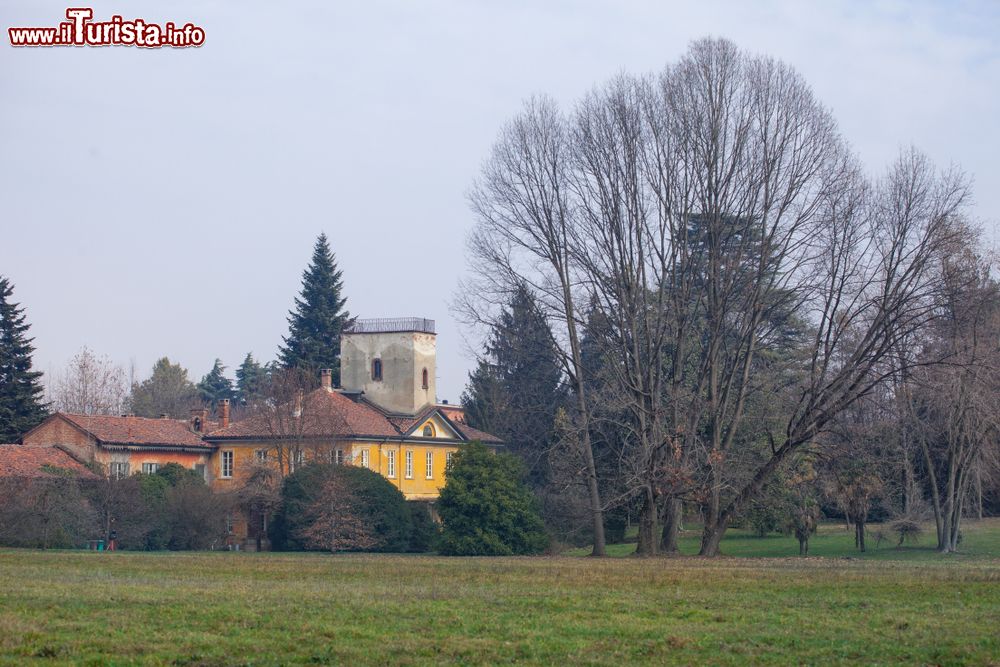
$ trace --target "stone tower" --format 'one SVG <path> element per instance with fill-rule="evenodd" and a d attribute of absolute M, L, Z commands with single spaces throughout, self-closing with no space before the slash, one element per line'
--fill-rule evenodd
<path fill-rule="evenodd" d="M 367 399 L 391 413 L 412 415 L 435 401 L 436 349 L 435 322 L 421 318 L 388 318 L 380 319 L 357 320 L 350 329 L 343 332 L 341 340 L 341 388 L 348 391 L 362 391 Z"/>

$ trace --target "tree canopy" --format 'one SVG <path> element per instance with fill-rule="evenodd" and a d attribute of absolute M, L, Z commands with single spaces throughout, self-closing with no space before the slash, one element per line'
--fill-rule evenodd
<path fill-rule="evenodd" d="M 0 442 L 12 442 L 42 421 L 47 414 L 47 406 L 43 399 L 42 373 L 32 370 L 33 339 L 27 335 L 30 326 L 20 305 L 11 301 L 13 286 L 7 278 L 0 276 Z"/>
<path fill-rule="evenodd" d="M 313 371 L 325 368 L 332 369 L 334 385 L 339 385 L 340 360 L 340 339 L 343 329 L 352 321 L 349 313 L 345 308 L 347 298 L 342 296 L 343 284 L 342 276 L 325 234 L 320 234 L 315 244 L 311 261 L 303 275 L 301 293 L 295 300 L 295 308 L 288 314 L 289 333 L 279 351 L 279 363 L 286 368 L 302 367 Z"/>
<path fill-rule="evenodd" d="M 548 546 L 548 539 L 539 513 L 538 502 L 524 482 L 524 469 L 522 463 L 512 455 L 503 453 L 495 454 L 482 444 L 474 442 L 464 446 L 453 458 L 447 473 L 447 480 L 438 500 L 438 510 L 443 522 L 443 529 L 440 540 L 440 553 L 447 555 L 524 555 L 540 553 Z"/>

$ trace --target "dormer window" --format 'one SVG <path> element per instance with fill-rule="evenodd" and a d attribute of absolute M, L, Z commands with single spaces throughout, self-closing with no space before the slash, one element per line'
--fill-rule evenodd
<path fill-rule="evenodd" d="M 427 368 L 424 368 L 422 372 L 422 388 L 426 390 L 429 388 L 429 374 Z"/>
<path fill-rule="evenodd" d="M 429 423 L 424 425 L 422 433 L 424 437 L 432 438 L 435 437 L 435 433 L 433 425 Z"/>
<path fill-rule="evenodd" d="M 372 381 L 382 381 L 382 363 L 381 359 L 377 358 L 372 361 Z"/>

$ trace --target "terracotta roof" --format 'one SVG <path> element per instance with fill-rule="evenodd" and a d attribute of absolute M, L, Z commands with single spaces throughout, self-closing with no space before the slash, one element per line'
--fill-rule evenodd
<path fill-rule="evenodd" d="M 354 437 L 401 438 L 416 425 L 438 411 L 437 406 L 429 406 L 416 415 L 411 416 L 388 414 L 374 404 L 357 395 L 351 396 L 339 391 L 330 391 L 320 388 L 304 396 L 301 417 L 294 417 L 288 406 L 269 414 L 256 414 L 232 424 L 227 428 L 214 431 L 205 436 L 207 440 L 244 439 L 268 439 L 276 437 L 329 438 L 343 438 Z M 496 437 L 454 422 L 443 416 L 464 439 L 498 444 L 502 441 Z"/>
<path fill-rule="evenodd" d="M 227 428 L 214 431 L 206 435 L 206 439 L 249 438 L 269 438 L 279 436 L 312 437 L 335 437 L 358 436 L 393 437 L 401 434 L 383 413 L 366 404 L 353 400 L 340 392 L 320 388 L 306 395 L 303 399 L 302 417 L 295 417 L 287 405 L 271 414 L 256 414 L 232 424 Z"/>
<path fill-rule="evenodd" d="M 97 475 L 62 450 L 54 447 L 27 447 L 20 445 L 12 445 L 0 444 L 0 477 L 45 478 L 57 478 L 70 476 L 87 479 L 98 479 Z"/>
<path fill-rule="evenodd" d="M 477 440 L 485 444 L 499 444 L 503 442 L 500 438 L 491 434 L 469 427 L 465 423 L 452 421 L 452 425 L 463 435 L 465 439 L 472 441 Z"/>
<path fill-rule="evenodd" d="M 105 416 L 58 413 L 56 414 L 95 437 L 102 444 L 144 446 L 192 447 L 207 448 L 212 446 L 202 440 L 201 434 L 193 432 L 186 420 L 145 418 L 130 416 Z"/>

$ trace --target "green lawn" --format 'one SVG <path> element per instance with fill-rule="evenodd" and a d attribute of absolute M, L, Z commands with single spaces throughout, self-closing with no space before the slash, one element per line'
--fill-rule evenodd
<path fill-rule="evenodd" d="M 869 525 L 866 540 L 867 551 L 863 553 L 855 549 L 853 528 L 849 529 L 841 523 L 822 524 L 810 541 L 810 557 L 845 557 L 878 560 L 926 560 L 940 562 L 949 560 L 962 561 L 971 559 L 1000 558 L 1000 519 L 986 519 L 982 521 L 963 520 L 963 538 L 960 553 L 944 556 L 936 552 L 935 530 L 933 523 L 924 525 L 924 533 L 917 541 L 897 548 L 897 537 L 889 526 Z M 724 555 L 735 557 L 783 557 L 798 556 L 799 546 L 796 538 L 775 533 L 762 538 L 740 529 L 729 529 L 720 546 Z M 700 527 L 694 526 L 682 532 L 679 547 L 683 555 L 697 555 L 700 544 Z M 632 556 L 636 545 L 632 542 L 607 546 L 609 555 L 617 557 Z M 566 554 L 580 556 L 590 553 L 590 549 L 572 549 Z M 875 536 L 880 530 L 886 538 L 879 544 Z M 637 531 L 633 529 L 628 533 L 633 539 Z"/>
<path fill-rule="evenodd" d="M 419 556 L 215 553 L 121 553 L 0 551 L 0 664 L 44 663 L 115 664 L 507 664 L 1000 664 L 1000 559 L 974 553 L 1000 541 L 1000 522 L 988 522 L 968 531 L 969 556 L 948 557 L 922 552 L 923 560 L 889 549 L 875 560 L 832 558 L 613 559 L 555 558 L 454 559 Z M 727 545 L 730 554 L 756 543 L 760 551 L 787 552 L 787 541 L 735 537 Z M 833 554 L 841 537 L 823 534 Z"/>

